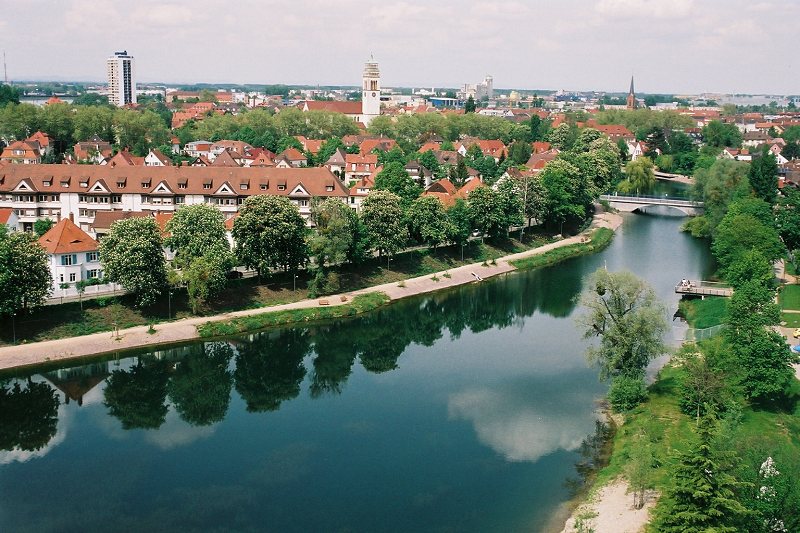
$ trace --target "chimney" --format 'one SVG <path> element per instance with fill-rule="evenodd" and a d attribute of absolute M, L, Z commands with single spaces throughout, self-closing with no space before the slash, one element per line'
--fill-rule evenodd
<path fill-rule="evenodd" d="M 75 213 L 71 212 L 69 214 L 69 220 L 74 223 L 74 214 Z"/>

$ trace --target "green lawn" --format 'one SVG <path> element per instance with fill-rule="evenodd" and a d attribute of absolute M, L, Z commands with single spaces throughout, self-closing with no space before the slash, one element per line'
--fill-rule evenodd
<path fill-rule="evenodd" d="M 599 228 L 592 233 L 590 242 L 574 244 L 551 250 L 542 254 L 536 255 L 511 262 L 512 265 L 521 270 L 537 268 L 554 264 L 570 258 L 599 251 L 609 245 L 615 232 L 607 228 Z"/>
<path fill-rule="evenodd" d="M 679 306 L 679 312 L 686 320 L 690 326 L 698 329 L 702 329 L 718 325 L 724 322 L 727 312 L 728 303 L 729 299 L 721 297 L 708 297 L 703 300 L 699 299 L 685 299 L 680 301 Z"/>
<path fill-rule="evenodd" d="M 780 290 L 778 298 L 781 309 L 796 310 L 800 310 L 800 285 L 785 285 Z"/>
<path fill-rule="evenodd" d="M 781 313 L 781 321 L 785 323 L 785 327 L 792 328 L 796 328 L 800 327 L 800 313 L 787 313 L 783 312 L 785 313 Z"/>

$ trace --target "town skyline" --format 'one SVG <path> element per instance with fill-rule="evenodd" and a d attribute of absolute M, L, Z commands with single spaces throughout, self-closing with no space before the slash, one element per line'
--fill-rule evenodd
<path fill-rule="evenodd" d="M 104 61 L 112 51 L 127 49 L 137 60 L 140 83 L 192 84 L 197 83 L 265 84 L 357 86 L 362 62 L 372 54 L 382 67 L 386 87 L 459 87 L 492 73 L 498 87 L 511 89 L 625 92 L 631 73 L 637 78 L 637 92 L 679 94 L 717 93 L 796 94 L 800 79 L 789 64 L 767 59 L 776 51 L 791 49 L 790 35 L 768 29 L 800 13 L 800 3 L 759 3 L 681 0 L 666 7 L 652 0 L 604 0 L 594 4 L 573 0 L 554 6 L 532 6 L 512 2 L 502 11 L 487 13 L 474 2 L 428 6 L 410 0 L 392 10 L 363 6 L 364 2 L 350 1 L 331 6 L 312 0 L 304 0 L 293 10 L 275 11 L 260 3 L 245 3 L 244 11 L 269 12 L 269 18 L 216 15 L 210 3 L 158 3 L 147 0 L 131 7 L 120 2 L 75 0 L 67 2 L 45 1 L 46 19 L 27 12 L 0 13 L 0 28 L 6 38 L 0 44 L 7 54 L 8 80 L 104 80 Z M 51 51 L 30 62 L 29 40 L 34 27 L 38 44 Z M 336 19 L 373 22 L 357 25 L 341 40 L 341 25 L 325 23 Z M 519 31 L 508 31 L 509 20 L 531 21 Z M 98 8 L 106 14 L 101 25 L 95 21 Z"/>

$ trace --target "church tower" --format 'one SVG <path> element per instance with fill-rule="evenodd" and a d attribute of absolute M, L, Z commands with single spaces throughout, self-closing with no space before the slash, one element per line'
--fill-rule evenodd
<path fill-rule="evenodd" d="M 380 114 L 380 92 L 381 88 L 380 83 L 380 72 L 377 64 L 371 56 L 370 61 L 366 62 L 363 74 L 362 99 L 362 115 L 364 124 L 368 125 L 371 120 Z"/>
<path fill-rule="evenodd" d="M 634 79 L 632 75 L 629 92 L 626 103 L 627 109 L 631 110 L 636 108 L 637 104 L 634 89 Z"/>

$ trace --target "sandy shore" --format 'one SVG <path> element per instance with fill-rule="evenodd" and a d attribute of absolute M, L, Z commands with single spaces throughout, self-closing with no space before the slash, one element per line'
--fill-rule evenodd
<path fill-rule="evenodd" d="M 149 331 L 149 326 L 141 326 L 120 330 L 117 335 L 107 332 L 76 337 L 11 346 L 0 348 L 0 370 L 22 367 L 55 361 L 61 361 L 143 347 L 195 340 L 199 338 L 197 326 L 205 323 L 245 316 L 285 310 L 318 307 L 320 299 L 309 299 L 293 303 L 234 312 L 207 317 L 197 317 L 156 324 L 154 332 Z M 372 292 L 384 292 L 391 300 L 395 300 L 474 282 L 476 274 L 484 279 L 516 270 L 510 261 L 541 254 L 554 249 L 581 242 L 591 230 L 602 227 L 615 230 L 622 224 L 622 216 L 610 213 L 597 214 L 590 228 L 584 233 L 537 248 L 498 259 L 495 265 L 483 266 L 480 262 L 448 270 L 449 278 L 443 277 L 444 271 L 438 273 L 439 281 L 434 281 L 432 274 L 406 280 L 402 288 L 395 282 L 346 293 L 324 297 L 332 305 L 343 305 L 342 296 L 350 300 L 356 295 Z"/>
<path fill-rule="evenodd" d="M 618 479 L 603 487 L 587 502 L 578 507 L 567 521 L 561 533 L 578 533 L 582 531 L 592 531 L 596 533 L 638 533 L 643 531 L 649 520 L 650 509 L 654 506 L 656 499 L 654 494 L 647 494 L 646 503 L 642 509 L 635 509 L 633 505 L 633 495 L 628 493 L 628 483 L 622 479 Z M 580 530 L 577 526 L 583 526 Z"/>

